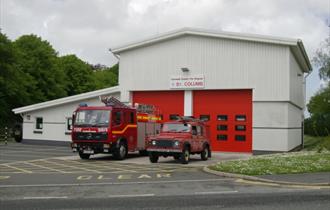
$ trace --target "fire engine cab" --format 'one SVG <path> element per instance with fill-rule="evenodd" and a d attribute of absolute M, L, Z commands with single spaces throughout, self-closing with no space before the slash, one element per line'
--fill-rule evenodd
<path fill-rule="evenodd" d="M 71 147 L 74 152 L 78 152 L 81 159 L 89 159 L 91 154 L 92 155 L 100 153 L 112 154 L 114 158 L 120 160 L 125 159 L 129 150 L 130 152 L 139 151 L 140 153 L 145 153 L 146 144 L 145 140 L 147 136 L 158 134 L 160 130 L 161 120 L 159 116 L 159 112 L 153 105 L 137 104 L 133 107 L 127 105 L 112 97 L 110 98 L 103 97 L 101 100 L 106 106 L 89 106 L 86 104 L 80 104 L 73 114 L 73 127 L 71 137 L 72 140 Z"/>

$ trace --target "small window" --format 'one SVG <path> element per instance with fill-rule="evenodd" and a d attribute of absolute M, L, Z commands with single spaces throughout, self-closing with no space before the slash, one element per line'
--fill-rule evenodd
<path fill-rule="evenodd" d="M 235 140 L 238 141 L 245 141 L 246 140 L 245 135 L 235 135 Z"/>
<path fill-rule="evenodd" d="M 178 120 L 179 119 L 179 115 L 177 114 L 170 114 L 169 117 L 170 120 Z"/>
<path fill-rule="evenodd" d="M 218 121 L 227 121 L 228 120 L 228 116 L 226 115 L 218 115 L 217 118 Z"/>
<path fill-rule="evenodd" d="M 227 135 L 222 134 L 218 134 L 220 135 L 217 135 L 217 140 L 222 141 L 226 141 L 227 139 Z"/>
<path fill-rule="evenodd" d="M 43 118 L 41 117 L 37 117 L 36 120 L 36 129 L 43 129 Z"/>
<path fill-rule="evenodd" d="M 134 112 L 130 112 L 129 115 L 129 123 L 134 123 Z"/>
<path fill-rule="evenodd" d="M 199 135 L 203 135 L 203 130 L 201 126 L 197 126 L 197 134 Z"/>
<path fill-rule="evenodd" d="M 192 135 L 197 135 L 198 131 L 197 133 L 197 126 L 192 126 Z"/>
<path fill-rule="evenodd" d="M 222 131 L 228 130 L 228 126 L 226 125 L 217 125 L 217 130 Z"/>
<path fill-rule="evenodd" d="M 120 111 L 117 111 L 113 113 L 113 124 L 116 125 L 120 125 L 122 120 L 121 117 L 122 115 Z"/>
<path fill-rule="evenodd" d="M 72 118 L 70 117 L 68 118 L 66 118 L 66 129 L 67 131 L 71 131 L 72 129 Z"/>
<path fill-rule="evenodd" d="M 245 131 L 246 130 L 246 126 L 244 125 L 236 125 L 235 128 L 236 131 Z"/>
<path fill-rule="evenodd" d="M 246 115 L 236 115 L 236 121 L 246 121 Z"/>
<path fill-rule="evenodd" d="M 205 121 L 209 121 L 210 119 L 210 115 L 200 115 L 200 120 Z"/>

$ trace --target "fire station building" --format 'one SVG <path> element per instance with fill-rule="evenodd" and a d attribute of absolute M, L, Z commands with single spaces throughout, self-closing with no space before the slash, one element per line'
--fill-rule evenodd
<path fill-rule="evenodd" d="M 12 111 L 23 116 L 23 139 L 70 141 L 69 136 L 64 133 L 69 131 L 68 120 L 75 108 L 81 101 L 96 100 L 92 103 L 98 103 L 98 97 L 104 95 L 116 95 L 122 102 L 153 104 L 159 108 L 165 121 L 173 119 L 180 115 L 191 116 L 209 121 L 212 151 L 241 152 L 253 153 L 266 152 L 290 151 L 303 145 L 303 125 L 305 102 L 305 80 L 304 73 L 311 72 L 311 65 L 308 58 L 301 40 L 297 39 L 224 32 L 218 32 L 187 28 L 160 35 L 112 49 L 111 51 L 119 57 L 119 86 L 91 92 L 15 109 Z M 45 126 L 41 127 L 42 132 L 36 133 L 36 127 L 40 118 Z M 56 136 L 63 132 L 62 137 Z"/>

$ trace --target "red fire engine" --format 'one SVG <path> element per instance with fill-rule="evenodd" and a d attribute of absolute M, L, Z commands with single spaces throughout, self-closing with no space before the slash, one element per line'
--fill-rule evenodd
<path fill-rule="evenodd" d="M 74 152 L 78 152 L 81 159 L 89 159 L 90 155 L 101 153 L 113 154 L 114 158 L 121 160 L 125 158 L 128 152 L 138 151 L 141 153 L 145 153 L 146 144 L 145 140 L 147 136 L 158 134 L 161 128 L 159 113 L 153 105 L 137 104 L 133 107 L 126 105 L 112 97 L 110 98 L 102 98 L 102 102 L 105 103 L 105 106 L 89 106 L 86 104 L 80 104 L 73 115 L 73 127 L 71 136 L 72 140 L 71 147 Z"/>

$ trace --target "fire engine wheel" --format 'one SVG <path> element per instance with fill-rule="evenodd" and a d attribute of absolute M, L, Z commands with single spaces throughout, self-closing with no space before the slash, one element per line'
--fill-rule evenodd
<path fill-rule="evenodd" d="M 208 146 L 204 146 L 204 148 L 202 152 L 201 153 L 201 159 L 205 161 L 208 160 L 209 154 L 209 147 Z"/>
<path fill-rule="evenodd" d="M 160 157 L 156 154 L 152 152 L 149 154 L 149 156 L 150 162 L 153 163 L 157 163 L 159 158 Z"/>
<path fill-rule="evenodd" d="M 114 158 L 118 160 L 122 160 L 125 159 L 125 158 L 127 154 L 127 147 L 125 143 L 121 142 L 118 147 L 118 149 L 117 147 L 114 153 Z"/>
<path fill-rule="evenodd" d="M 182 153 L 181 158 L 181 163 L 184 164 L 188 164 L 188 163 L 190 159 L 190 152 L 188 147 L 185 147 Z"/>
<path fill-rule="evenodd" d="M 90 158 L 90 154 L 84 154 L 83 152 L 79 152 L 79 154 L 80 158 L 85 160 Z"/>

